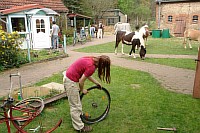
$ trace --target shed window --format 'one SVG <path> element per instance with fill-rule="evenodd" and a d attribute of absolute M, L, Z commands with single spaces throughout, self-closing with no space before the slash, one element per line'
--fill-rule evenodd
<path fill-rule="evenodd" d="M 12 17 L 11 19 L 12 27 L 12 31 L 25 32 L 26 31 L 25 22 L 25 18 L 23 17 L 17 17 L 19 18 L 15 17 L 17 18 Z"/>
<path fill-rule="evenodd" d="M 36 29 L 37 33 L 41 32 L 45 33 L 45 23 L 43 19 L 39 20 L 40 19 L 36 19 Z"/>
<path fill-rule="evenodd" d="M 197 23 L 198 21 L 198 15 L 194 15 L 192 21 L 192 22 Z"/>
<path fill-rule="evenodd" d="M 173 18 L 171 15 L 169 16 L 168 17 L 168 22 L 172 22 Z"/>

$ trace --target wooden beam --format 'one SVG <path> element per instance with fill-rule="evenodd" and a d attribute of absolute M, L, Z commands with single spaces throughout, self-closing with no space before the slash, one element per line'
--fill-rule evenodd
<path fill-rule="evenodd" d="M 195 78 L 194 82 L 193 93 L 193 97 L 196 98 L 200 98 L 200 51 L 199 49 L 198 55 L 198 59 L 195 61 L 197 61 L 196 70 Z"/>

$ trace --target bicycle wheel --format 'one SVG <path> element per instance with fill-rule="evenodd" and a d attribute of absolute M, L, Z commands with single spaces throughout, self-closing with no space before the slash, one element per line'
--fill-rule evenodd
<path fill-rule="evenodd" d="M 44 103 L 43 99 L 42 99 L 39 97 L 32 97 L 25 99 L 17 103 L 10 109 L 8 114 L 9 114 L 11 118 L 13 118 L 19 122 L 21 122 L 28 121 L 33 119 L 41 113 L 44 108 Z"/>
<path fill-rule="evenodd" d="M 80 95 L 80 98 L 82 102 L 82 105 L 83 115 L 81 115 L 81 118 L 84 123 L 89 124 L 93 124 L 99 122 L 103 120 L 107 117 L 108 113 L 109 113 L 111 100 L 109 92 L 104 88 L 100 89 L 99 86 L 94 86 L 90 88 L 86 90 L 88 90 L 88 94 L 85 95 L 83 94 Z"/>

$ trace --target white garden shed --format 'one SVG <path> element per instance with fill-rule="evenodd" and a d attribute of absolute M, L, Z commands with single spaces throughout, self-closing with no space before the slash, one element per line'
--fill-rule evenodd
<path fill-rule="evenodd" d="M 51 40 L 50 36 L 51 28 L 51 22 L 54 21 L 54 16 L 59 14 L 51 9 L 47 8 L 45 8 L 37 4 L 30 4 L 28 5 L 12 7 L 11 9 L 0 10 L 0 20 L 5 23 L 4 24 L 4 29 L 6 29 L 8 33 L 9 32 L 17 31 L 18 33 L 24 37 L 24 41 L 22 47 L 24 49 L 28 48 L 35 49 L 39 49 L 50 48 L 51 46 Z"/>

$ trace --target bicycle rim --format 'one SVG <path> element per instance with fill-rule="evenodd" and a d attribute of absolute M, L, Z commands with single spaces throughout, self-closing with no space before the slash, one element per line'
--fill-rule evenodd
<path fill-rule="evenodd" d="M 36 113 L 33 115 L 37 115 L 36 116 L 40 114 L 44 108 L 44 102 L 42 98 L 38 97 L 32 97 L 25 99 L 21 101 L 14 105 L 16 106 L 24 109 L 25 110 L 27 109 L 33 113 Z"/>
<path fill-rule="evenodd" d="M 16 121 L 12 121 L 13 124 L 16 128 L 17 129 L 23 132 L 27 132 L 23 130 L 31 121 L 41 113 L 44 107 L 44 102 L 41 98 L 37 97 L 32 97 L 25 99 L 15 104 L 9 111 L 10 118 L 14 119 Z"/>
<path fill-rule="evenodd" d="M 34 117 L 34 118 L 40 114 L 44 108 L 44 103 L 43 99 L 42 99 L 39 97 L 29 97 L 31 98 L 27 98 L 15 104 L 16 105 L 12 107 L 12 112 L 11 112 L 12 114 L 9 113 L 11 117 L 12 117 L 19 121 L 20 122 L 24 121 L 29 120 L 29 119 Z M 10 110 L 9 111 L 10 113 Z"/>
<path fill-rule="evenodd" d="M 98 86 L 94 86 L 88 89 L 88 93 L 87 95 L 81 94 L 80 98 L 82 102 L 82 105 L 83 115 L 81 115 L 81 118 L 84 123 L 89 124 L 93 124 L 99 122 L 103 120 L 107 117 L 108 113 L 109 113 L 111 100 L 109 92 L 104 88 L 103 88 L 100 90 Z"/>

